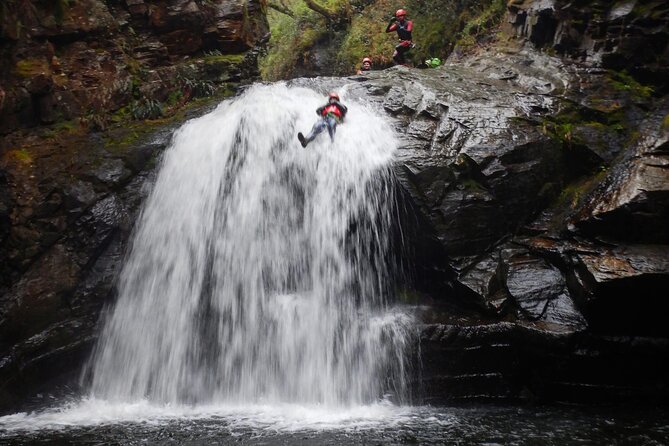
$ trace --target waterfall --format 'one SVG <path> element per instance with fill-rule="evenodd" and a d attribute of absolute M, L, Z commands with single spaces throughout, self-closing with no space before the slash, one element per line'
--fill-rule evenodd
<path fill-rule="evenodd" d="M 226 101 L 210 114 L 186 123 L 175 133 L 171 147 L 166 151 L 155 184 L 141 214 L 120 278 L 118 300 L 105 317 L 98 344 L 86 372 L 93 397 L 118 401 L 147 400 L 175 404 L 286 402 L 339 406 L 371 403 L 391 394 L 399 403 L 406 397 L 407 347 L 412 318 L 394 303 L 394 263 L 392 259 L 393 193 L 390 165 L 397 144 L 389 126 L 364 105 L 342 99 L 350 108 L 345 124 L 339 126 L 334 144 L 325 132 L 305 150 L 300 146 L 295 133 L 308 131 L 317 117 L 313 111 L 324 102 L 324 95 L 308 89 L 278 85 L 254 85 L 234 100 Z"/>

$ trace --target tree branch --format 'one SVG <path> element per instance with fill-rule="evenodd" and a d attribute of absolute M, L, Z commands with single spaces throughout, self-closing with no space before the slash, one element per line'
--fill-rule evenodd
<path fill-rule="evenodd" d="M 305 0 L 306 5 L 311 9 L 325 17 L 328 21 L 335 22 L 339 19 L 338 15 L 330 11 L 313 0 Z"/>
<path fill-rule="evenodd" d="M 270 1 L 267 6 L 279 12 L 294 18 L 294 14 L 293 13 L 281 0 L 279 4 Z"/>

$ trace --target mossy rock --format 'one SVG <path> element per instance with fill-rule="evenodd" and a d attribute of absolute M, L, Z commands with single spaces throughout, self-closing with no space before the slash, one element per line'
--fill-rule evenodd
<path fill-rule="evenodd" d="M 17 61 L 14 72 L 20 77 L 29 78 L 35 76 L 39 74 L 50 74 L 50 68 L 49 64 L 45 59 L 39 58 L 28 58 Z"/>

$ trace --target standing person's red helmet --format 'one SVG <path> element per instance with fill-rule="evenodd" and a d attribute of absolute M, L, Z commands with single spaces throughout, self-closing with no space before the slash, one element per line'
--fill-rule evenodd
<path fill-rule="evenodd" d="M 398 9 L 395 14 L 396 18 L 399 18 L 407 15 L 407 12 L 403 9 Z"/>
<path fill-rule="evenodd" d="M 336 99 L 338 101 L 340 100 L 339 95 L 335 92 L 330 92 L 328 96 L 329 99 Z"/>

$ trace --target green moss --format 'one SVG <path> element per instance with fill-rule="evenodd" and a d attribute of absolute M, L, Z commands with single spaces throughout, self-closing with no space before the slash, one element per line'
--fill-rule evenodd
<path fill-rule="evenodd" d="M 245 54 L 228 54 L 226 55 L 207 55 L 203 57 L 203 61 L 207 64 L 222 64 L 220 63 L 229 64 L 239 64 L 243 62 Z"/>
<path fill-rule="evenodd" d="M 129 105 L 123 107 L 119 109 L 110 116 L 110 120 L 114 123 L 118 123 L 126 121 L 131 119 L 130 106 L 129 108 Z"/>
<path fill-rule="evenodd" d="M 641 84 L 625 71 L 621 72 L 611 72 L 609 76 L 610 83 L 614 89 L 631 93 L 635 99 L 646 100 L 650 98 L 654 92 L 653 88 L 649 86 L 645 86 Z"/>
<path fill-rule="evenodd" d="M 22 163 L 27 164 L 29 164 L 33 162 L 33 158 L 29 152 L 26 148 L 19 148 L 21 149 L 14 150 L 9 153 L 16 159 Z"/>
<path fill-rule="evenodd" d="M 176 90 L 171 92 L 170 93 L 166 101 L 165 100 L 166 105 L 171 106 L 177 105 L 179 103 L 183 100 L 184 96 L 183 97 L 183 92 L 180 90 Z"/>
<path fill-rule="evenodd" d="M 662 122 L 661 127 L 664 131 L 665 130 L 669 129 L 669 114 L 667 114 L 664 118 Z"/>
<path fill-rule="evenodd" d="M 274 18 L 274 25 L 267 55 L 259 63 L 261 75 L 265 80 L 276 80 L 290 77 L 294 69 L 300 63 L 300 58 L 304 57 L 315 44 L 328 33 L 324 19 L 316 17 L 305 7 L 301 8 L 297 7 L 295 18 L 277 13 L 269 15 Z"/>
<path fill-rule="evenodd" d="M 122 154 L 130 147 L 159 128 L 171 124 L 182 121 L 186 119 L 186 113 L 190 110 L 201 108 L 231 96 L 235 93 L 234 86 L 238 84 L 229 83 L 224 85 L 218 89 L 215 96 L 198 98 L 192 100 L 179 109 L 172 110 L 172 114 L 166 115 L 156 119 L 134 120 L 131 114 L 130 106 L 124 107 L 111 116 L 111 120 L 115 125 L 109 131 L 105 139 L 105 148 L 112 153 Z"/>
<path fill-rule="evenodd" d="M 15 72 L 18 76 L 23 77 L 31 77 L 43 73 L 50 73 L 50 68 L 48 63 L 45 59 L 37 58 L 28 58 L 20 60 L 16 63 Z"/>
<path fill-rule="evenodd" d="M 466 50 L 476 45 L 480 38 L 486 35 L 490 34 L 491 30 L 499 24 L 506 10 L 506 6 L 507 2 L 503 0 L 492 0 L 480 13 L 476 14 L 466 22 L 463 28 L 458 35 L 456 45 L 460 48 Z"/>
<path fill-rule="evenodd" d="M 560 207 L 567 206 L 572 209 L 576 209 L 580 204 L 583 198 L 587 196 L 596 186 L 604 180 L 608 173 L 607 168 L 602 168 L 595 174 L 589 177 L 578 180 L 569 184 L 563 188 L 556 200 L 555 205 Z"/>
<path fill-rule="evenodd" d="M 83 131 L 78 122 L 73 120 L 68 121 L 61 121 L 56 123 L 49 128 L 46 132 L 45 137 L 53 138 L 67 134 L 72 134 Z"/>

